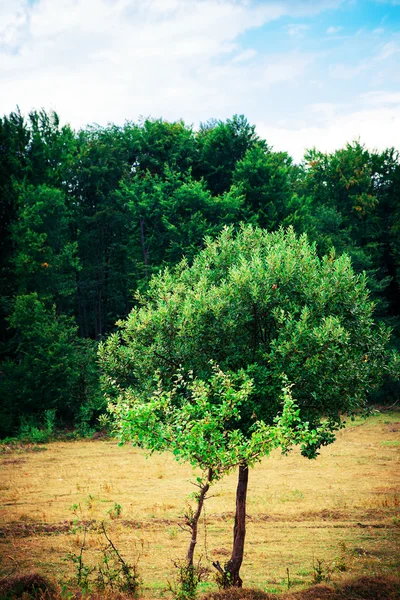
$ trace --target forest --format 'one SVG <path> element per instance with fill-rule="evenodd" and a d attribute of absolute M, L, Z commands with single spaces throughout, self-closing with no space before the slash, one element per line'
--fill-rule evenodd
<path fill-rule="evenodd" d="M 205 239 L 214 238 L 227 226 L 238 229 L 242 223 L 258 226 L 270 232 L 291 226 L 296 233 L 306 233 L 321 257 L 335 250 L 336 256 L 348 254 L 357 273 L 365 272 L 377 320 L 392 328 L 391 345 L 400 348 L 400 157 L 397 149 L 370 150 L 357 140 L 330 154 L 310 148 L 299 165 L 286 152 L 275 152 L 244 116 L 236 115 L 226 121 L 210 120 L 196 129 L 187 124 L 150 118 L 122 125 L 92 126 L 76 131 L 61 122 L 56 112 L 32 111 L 26 118 L 18 110 L 0 118 L 0 292 L 0 438 L 16 435 L 30 427 L 42 428 L 49 424 L 87 436 L 99 427 L 98 418 L 105 410 L 97 352 L 99 342 L 107 339 L 138 301 L 138 294 L 146 291 L 152 276 L 166 267 L 176 266 L 184 256 L 189 264 L 205 244 Z M 369 401 L 391 404 L 398 398 L 399 384 L 388 376 Z"/>

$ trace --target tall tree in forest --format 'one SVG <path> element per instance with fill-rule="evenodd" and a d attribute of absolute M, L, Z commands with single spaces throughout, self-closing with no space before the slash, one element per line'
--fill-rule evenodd
<path fill-rule="evenodd" d="M 296 223 L 299 229 L 307 232 L 316 242 L 321 253 L 327 252 L 334 247 L 338 253 L 346 252 L 352 259 L 355 269 L 359 272 L 365 270 L 369 287 L 376 306 L 376 316 L 393 328 L 392 344 L 400 349 L 400 292 L 398 262 L 396 251 L 398 247 L 398 229 L 400 170 L 399 154 L 391 148 L 383 152 L 369 151 L 357 141 L 331 154 L 326 154 L 313 150 L 306 154 L 303 173 L 298 181 L 297 194 L 291 203 L 292 213 L 287 220 Z M 396 400 L 399 392 L 399 384 L 389 378 L 379 393 L 384 401 Z"/>
<path fill-rule="evenodd" d="M 17 295 L 36 292 L 41 299 L 48 303 L 55 303 L 58 313 L 73 314 L 76 300 L 76 280 L 80 267 L 76 241 L 71 241 L 72 233 L 72 214 L 67 205 L 66 194 L 61 190 L 43 185 L 36 187 L 30 185 L 21 187 L 17 204 L 17 218 L 11 227 L 14 250 L 12 261 L 16 278 Z"/>
<path fill-rule="evenodd" d="M 12 270 L 9 262 L 13 251 L 13 243 L 11 237 L 11 224 L 16 220 L 16 202 L 18 194 L 15 185 L 22 182 L 26 171 L 26 158 L 25 151 L 29 138 L 29 134 L 23 117 L 19 110 L 0 119 L 0 286 L 1 290 L 0 313 L 0 340 L 4 343 L 7 338 L 6 334 L 5 317 L 9 309 L 10 299 L 14 293 L 14 279 Z"/>
<path fill-rule="evenodd" d="M 219 121 L 209 121 L 201 126 L 196 138 L 198 153 L 193 169 L 193 177 L 198 178 L 203 177 L 211 193 L 216 196 L 228 191 L 231 185 L 236 163 L 244 158 L 246 151 L 258 144 L 261 148 L 267 145 L 255 134 L 255 127 L 251 125 L 243 115 L 235 115 L 225 122 Z"/>
<path fill-rule="evenodd" d="M 74 207 L 75 217 L 76 237 L 81 266 L 78 278 L 78 298 L 77 319 L 79 324 L 81 335 L 98 339 L 114 325 L 116 319 L 127 312 L 131 293 L 129 289 L 129 267 L 126 261 L 126 246 L 129 233 L 129 221 L 126 207 L 117 202 L 114 193 L 120 181 L 131 169 L 136 160 L 139 146 L 139 133 L 136 127 L 128 125 L 124 128 L 110 126 L 106 128 L 92 127 L 79 133 L 77 142 L 78 148 L 70 193 L 71 201 Z"/>
<path fill-rule="evenodd" d="M 66 191 L 70 189 L 72 172 L 76 158 L 76 135 L 69 125 L 61 125 L 58 114 L 54 111 L 48 112 L 42 110 L 30 112 L 27 119 L 27 126 L 29 133 L 29 139 L 25 152 L 27 164 L 26 173 L 26 182 L 35 185 L 46 184 L 53 187 L 62 188 Z"/>
<path fill-rule="evenodd" d="M 364 277 L 355 275 L 347 256 L 335 258 L 333 253 L 320 260 L 305 236 L 297 238 L 293 230 L 270 233 L 246 226 L 235 236 L 231 228 L 225 229 L 214 242 L 210 240 L 189 267 L 185 259 L 173 270 L 168 269 L 151 280 L 148 292 L 138 298 L 139 304 L 101 348 L 100 353 L 108 394 L 117 406 L 115 414 L 125 431 L 134 430 L 135 405 L 150 409 L 154 398 L 154 373 L 158 373 L 162 388 L 168 393 L 174 390 L 173 407 L 186 406 L 185 386 L 179 393 L 174 384 L 179 370 L 207 383 L 212 375 L 212 360 L 234 382 L 240 382 L 244 377 L 251 381 L 251 389 L 235 415 L 225 423 L 225 436 L 236 430 L 251 445 L 254 431 L 272 426 L 282 411 L 282 387 L 292 385 L 296 430 L 312 432 L 302 451 L 305 456 L 314 457 L 321 445 L 332 442 L 343 414 L 364 406 L 366 392 L 379 381 L 386 364 L 385 346 L 390 334 L 382 327 L 375 327 L 372 318 L 373 306 L 369 300 Z M 244 549 L 246 497 L 249 465 L 244 454 L 239 462 L 236 514 L 232 555 L 225 568 L 226 581 L 241 586 L 240 570 Z M 148 423 L 152 427 L 168 426 L 170 411 L 159 406 Z M 184 428 L 194 427 L 194 422 L 186 418 Z M 216 394 L 210 403 L 218 405 L 219 400 Z"/>
<path fill-rule="evenodd" d="M 382 199 L 383 188 L 379 185 L 381 178 L 381 166 L 378 156 L 370 152 L 357 141 L 331 154 L 325 154 L 312 149 L 305 155 L 305 168 L 299 182 L 298 192 L 300 196 L 310 198 L 311 202 L 306 228 L 311 238 L 317 240 L 321 252 L 326 252 L 333 246 L 340 253 L 346 251 L 352 258 L 356 271 L 364 270 L 368 273 L 369 285 L 375 294 L 375 300 L 384 301 L 384 291 L 389 282 L 387 269 L 382 258 L 385 225 L 380 219 L 378 207 Z"/>
<path fill-rule="evenodd" d="M 198 151 L 194 133 L 191 127 L 186 126 L 183 121 L 171 122 L 160 119 L 146 119 L 136 127 L 139 134 L 139 147 L 136 160 L 133 166 L 133 171 L 144 173 L 148 172 L 152 175 L 157 175 L 162 177 L 166 169 L 186 173 L 193 165 Z"/>
<path fill-rule="evenodd" d="M 79 339 L 77 328 L 72 318 L 57 313 L 55 307 L 47 308 L 35 293 L 15 297 L 9 321 L 12 336 L 13 354 L 2 363 L 2 375 L 0 383 L 0 393 L 2 400 L 0 415 L 0 437 L 16 432 L 22 419 L 34 420 L 38 424 L 46 410 L 54 411 L 59 424 L 76 424 L 83 419 L 88 421 L 105 406 L 98 393 L 98 375 L 95 360 L 96 346 L 89 340 Z"/>
<path fill-rule="evenodd" d="M 388 283 L 384 289 L 385 298 L 388 305 L 388 312 L 385 316 L 390 319 L 398 338 L 400 339 L 400 219 L 400 155 L 398 151 L 392 148 L 380 153 L 372 153 L 371 157 L 373 166 L 373 179 L 374 191 L 377 198 L 376 217 L 375 225 L 378 229 L 379 249 L 380 249 L 379 260 L 380 269 L 386 274 Z"/>
<path fill-rule="evenodd" d="M 175 265 L 185 256 L 190 260 L 203 245 L 205 236 L 214 236 L 222 229 L 223 225 L 235 222 L 240 213 L 242 198 L 237 189 L 233 188 L 228 192 L 218 197 L 213 197 L 203 182 L 194 181 L 189 173 L 174 172 L 166 166 L 163 176 L 153 175 L 148 171 L 137 173 L 121 182 L 120 190 L 116 194 L 116 198 L 121 205 L 128 206 L 131 222 L 129 243 L 131 262 L 136 271 L 136 287 L 146 286 L 150 276 L 166 265 Z"/>
<path fill-rule="evenodd" d="M 270 231 L 280 226 L 289 212 L 291 198 L 293 194 L 293 185 L 297 171 L 294 167 L 290 158 L 286 153 L 273 151 L 264 145 L 256 144 L 248 150 L 243 158 L 236 163 L 232 178 L 233 184 L 239 187 L 244 196 L 244 215 L 247 220 L 251 219 L 259 226 Z"/>

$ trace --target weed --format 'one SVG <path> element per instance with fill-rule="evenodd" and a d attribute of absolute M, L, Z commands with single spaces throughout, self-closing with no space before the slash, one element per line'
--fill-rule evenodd
<path fill-rule="evenodd" d="M 68 553 L 67 558 L 73 562 L 75 566 L 75 570 L 76 582 L 79 587 L 84 591 L 88 590 L 90 586 L 90 578 L 91 574 L 95 571 L 95 567 L 88 566 L 84 562 L 83 555 L 86 548 L 86 541 L 87 527 L 84 527 L 83 533 L 83 537 L 82 541 L 80 545 L 79 553 Z"/>
<path fill-rule="evenodd" d="M 75 518 L 72 522 L 72 533 L 78 533 L 82 531 L 86 532 L 88 520 L 84 521 L 84 514 L 80 503 L 75 503 L 69 507 L 70 510 L 73 514 Z"/>
<path fill-rule="evenodd" d="M 122 507 L 120 504 L 116 503 L 114 503 L 114 505 L 107 513 L 110 517 L 111 519 L 115 519 L 119 517 L 120 516 L 122 511 Z"/>
<path fill-rule="evenodd" d="M 275 600 L 275 596 L 273 597 L 268 593 L 261 590 L 252 589 L 236 588 L 230 588 L 223 591 L 213 592 L 205 596 L 203 600 Z M 279 588 L 272 588 L 271 593 L 276 593 L 280 592 Z"/>
<path fill-rule="evenodd" d="M 56 411 L 54 410 L 46 410 L 44 414 L 43 425 L 39 426 L 30 420 L 24 419 L 22 420 L 19 433 L 17 437 L 21 441 L 36 444 L 41 444 L 49 442 L 54 435 L 55 425 Z"/>
<path fill-rule="evenodd" d="M 286 568 L 287 578 L 287 589 L 289 590 L 290 588 L 293 584 L 290 577 L 290 571 L 288 567 Z"/>
<path fill-rule="evenodd" d="M 209 570 L 201 565 L 201 559 L 199 559 L 198 565 L 189 564 L 187 560 L 177 561 L 173 563 L 177 571 L 174 582 L 168 582 L 168 586 L 167 590 L 171 592 L 175 600 L 195 600 L 197 597 L 198 584 L 208 576 Z"/>
<path fill-rule="evenodd" d="M 295 502 L 304 500 L 304 494 L 300 490 L 296 489 L 282 495 L 280 499 L 281 502 Z"/>
<path fill-rule="evenodd" d="M 85 501 L 87 508 L 90 512 L 93 508 L 94 504 L 94 500 L 95 498 L 90 493 Z"/>
<path fill-rule="evenodd" d="M 99 589 L 104 590 L 108 588 L 114 590 L 116 589 L 130 594 L 136 597 L 141 584 L 141 580 L 138 570 L 138 565 L 140 554 L 138 555 L 134 564 L 130 565 L 125 561 L 109 536 L 104 523 L 102 523 L 101 528 L 103 534 L 108 543 L 102 548 L 103 556 L 103 563 L 99 566 L 98 571 L 97 585 Z"/>
<path fill-rule="evenodd" d="M 232 577 L 231 573 L 227 569 L 227 564 L 226 562 L 223 569 L 218 560 L 212 563 L 215 568 L 216 568 L 217 572 L 215 575 L 215 581 L 219 589 L 222 590 L 228 589 L 232 587 Z"/>
<path fill-rule="evenodd" d="M 328 565 L 325 560 L 315 559 L 313 562 L 313 583 L 318 584 L 323 582 L 327 582 L 330 580 L 332 571 Z"/>
<path fill-rule="evenodd" d="M 303 576 L 301 577 L 307 576 L 311 574 L 311 570 L 307 568 L 299 568 L 296 573 L 299 576 Z"/>
<path fill-rule="evenodd" d="M 171 527 L 167 529 L 170 540 L 171 539 L 175 539 L 177 537 L 178 531 L 177 527 Z"/>
<path fill-rule="evenodd" d="M 318 584 L 325 582 L 330 582 L 333 572 L 346 572 L 348 569 L 348 555 L 354 556 L 354 551 L 350 552 L 347 547 L 345 542 L 341 541 L 339 544 L 340 551 L 340 555 L 336 557 L 331 561 L 317 559 L 313 559 L 313 583 Z"/>
<path fill-rule="evenodd" d="M 141 582 L 138 570 L 138 564 L 141 553 L 137 555 L 135 563 L 131 565 L 126 562 L 110 537 L 103 522 L 99 528 L 106 541 L 102 548 L 102 559 L 99 565 L 93 566 L 87 565 L 84 561 L 84 553 L 87 548 L 86 539 L 88 530 L 86 525 L 83 528 L 83 537 L 80 543 L 79 553 L 70 553 L 66 556 L 75 564 L 75 579 L 74 583 L 85 593 L 92 588 L 102 591 L 108 590 L 125 592 L 136 598 Z"/>

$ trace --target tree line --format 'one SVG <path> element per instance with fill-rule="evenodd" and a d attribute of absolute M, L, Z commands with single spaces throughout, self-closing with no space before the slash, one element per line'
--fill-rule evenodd
<path fill-rule="evenodd" d="M 275 152 L 242 115 L 223 121 L 211 120 L 196 130 L 181 121 L 172 123 L 156 118 L 123 125 L 91 126 L 75 132 L 69 125 L 61 125 L 57 114 L 33 110 L 25 119 L 18 110 L 0 119 L 0 261 L 1 297 L 0 438 L 17 432 L 23 422 L 40 422 L 48 410 L 54 412 L 58 424 L 88 431 L 105 408 L 96 349 L 139 302 L 139 295 L 147 291 L 152 275 L 185 259 L 190 265 L 208 238 L 214 239 L 227 225 L 238 231 L 241 222 L 271 231 L 290 226 L 298 233 L 307 233 L 321 257 L 335 248 L 337 256 L 348 254 L 357 273 L 365 271 L 377 318 L 393 328 L 392 344 L 400 346 L 400 162 L 397 150 L 371 151 L 356 141 L 330 155 L 311 149 L 297 165 L 286 152 Z M 398 385 L 387 378 L 377 395 L 381 401 L 397 397 Z"/>

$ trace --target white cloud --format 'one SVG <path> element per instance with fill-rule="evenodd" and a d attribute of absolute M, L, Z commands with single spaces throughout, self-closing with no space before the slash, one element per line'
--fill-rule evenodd
<path fill-rule="evenodd" d="M 329 68 L 329 73 L 330 77 L 337 79 L 341 79 L 348 80 L 352 79 L 356 77 L 370 68 L 368 62 L 362 62 L 356 65 L 341 63 L 333 65 Z"/>
<path fill-rule="evenodd" d="M 294 83 L 297 79 L 302 77 L 307 67 L 311 64 L 314 59 L 313 55 L 309 54 L 304 54 L 295 53 L 288 55 L 274 55 L 270 57 L 270 64 L 267 64 L 263 73 L 263 82 L 268 85 L 272 85 L 277 83 L 286 82 Z"/>
<path fill-rule="evenodd" d="M 204 109 L 213 115 L 212 104 L 219 110 L 224 98 L 220 88 L 232 93 L 236 91 L 235 77 L 244 76 L 240 64 L 254 56 L 251 50 L 237 46 L 236 39 L 250 28 L 257 27 L 284 14 L 284 5 L 268 2 L 259 4 L 236 0 L 58 0 L 41 0 L 30 8 L 29 30 L 16 54 L 0 48 L 0 113 L 9 112 L 19 103 L 24 111 L 36 107 L 56 108 L 60 115 L 77 127 L 94 120 L 103 123 L 110 121 L 123 122 L 125 118 L 136 119 L 139 114 L 165 115 L 171 118 L 185 117 L 189 119 L 205 118 Z M 3 15 L 16 32 L 22 19 L 20 13 L 26 16 L 27 4 L 19 0 L 18 10 L 6 10 L 7 3 L 1 0 Z M 228 56 L 227 70 L 222 72 L 218 62 Z M 229 64 L 229 56 L 234 50 L 236 59 Z"/>
<path fill-rule="evenodd" d="M 329 35 L 333 35 L 341 31 L 342 29 L 342 27 L 341 26 L 333 27 L 335 26 L 331 26 L 327 29 L 326 33 Z"/>
<path fill-rule="evenodd" d="M 400 46 L 396 41 L 392 40 L 384 45 L 381 49 L 376 58 L 376 60 L 382 61 L 387 59 L 395 55 L 400 53 Z"/>
<path fill-rule="evenodd" d="M 300 36 L 304 34 L 309 30 L 309 26 L 305 24 L 289 24 L 284 27 L 287 31 L 288 35 L 292 36 L 293 37 Z"/>
<path fill-rule="evenodd" d="M 395 106 L 364 109 L 340 115 L 333 106 L 324 114 L 329 116 L 323 124 L 306 123 L 298 129 L 292 129 L 275 127 L 263 122 L 257 123 L 257 132 L 263 137 L 277 150 L 286 150 L 299 163 L 302 159 L 305 150 L 314 147 L 325 152 L 332 152 L 342 147 L 347 143 L 358 139 L 371 149 L 383 150 L 389 147 L 398 147 L 398 141 L 400 137 L 400 102 Z"/>
<path fill-rule="evenodd" d="M 400 44 L 396 35 L 395 38 L 384 44 L 380 44 L 372 46 L 372 52 L 371 56 L 362 60 L 355 64 L 347 63 L 338 63 L 330 66 L 329 71 L 330 78 L 339 79 L 350 80 L 362 74 L 369 73 L 371 79 L 383 74 L 383 69 L 389 66 L 392 70 L 392 79 L 397 75 L 397 65 L 394 65 L 394 69 L 389 65 L 394 64 L 400 53 Z"/>
<path fill-rule="evenodd" d="M 14 52 L 25 35 L 28 24 L 28 6 L 26 0 L 15 0 L 11 2 L 8 0 L 0 0 L 0 52 L 3 50 L 10 52 Z"/>
<path fill-rule="evenodd" d="M 328 102 L 322 102 L 318 103 L 310 104 L 310 111 L 318 118 L 328 121 L 332 119 L 335 115 L 337 111 L 337 107 L 334 103 Z"/>
<path fill-rule="evenodd" d="M 255 57 L 257 54 L 256 50 L 250 48 L 241 52 L 235 56 L 232 60 L 233 63 L 239 63 L 248 61 Z"/>
<path fill-rule="evenodd" d="M 400 92 L 393 92 L 377 91 L 364 93 L 361 97 L 367 104 L 372 105 L 380 105 L 380 106 L 396 104 L 400 106 Z"/>
<path fill-rule="evenodd" d="M 93 121 L 103 124 L 109 121 L 122 122 L 126 119 L 135 119 L 141 114 L 172 119 L 181 117 L 190 122 L 245 111 L 242 100 L 250 97 L 252 90 L 299 78 L 310 61 L 309 57 L 293 56 L 281 58 L 274 55 L 267 67 L 255 50 L 238 44 L 241 35 L 285 15 L 313 14 L 339 2 L 322 1 L 319 6 L 310 1 L 200 0 L 41 0 L 30 6 L 26 0 L 15 0 L 16 4 L 0 0 L 3 12 L 16 33 L 22 22 L 26 34 L 18 39 L 18 53 L 0 47 L 0 114 L 14 110 L 17 103 L 24 111 L 41 107 L 56 109 L 60 116 L 77 128 Z"/>

